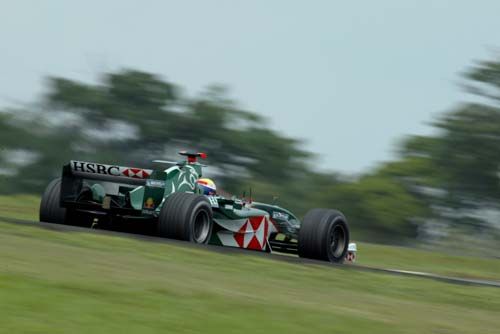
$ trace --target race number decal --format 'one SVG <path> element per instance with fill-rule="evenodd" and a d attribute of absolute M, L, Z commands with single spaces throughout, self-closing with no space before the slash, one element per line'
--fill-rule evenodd
<path fill-rule="evenodd" d="M 207 196 L 212 207 L 217 208 L 219 207 L 217 198 L 213 196 Z"/>

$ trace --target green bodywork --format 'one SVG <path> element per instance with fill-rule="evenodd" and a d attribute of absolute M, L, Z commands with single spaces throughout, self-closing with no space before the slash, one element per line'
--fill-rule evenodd
<path fill-rule="evenodd" d="M 146 182 L 146 186 L 140 186 L 135 188 L 129 192 L 131 206 L 137 210 L 142 210 L 142 214 L 153 215 L 158 214 L 162 206 L 165 199 L 174 192 L 197 192 L 196 181 L 202 177 L 202 169 L 201 165 L 197 163 L 194 164 L 180 163 L 162 171 L 158 170 L 153 172 Z"/>
<path fill-rule="evenodd" d="M 196 181 L 202 177 L 202 165 L 198 163 L 192 163 L 180 162 L 164 170 L 155 170 L 146 181 L 146 185 L 142 186 L 132 187 L 120 186 L 119 191 L 121 196 L 128 194 L 132 208 L 136 210 L 141 210 L 143 215 L 147 215 L 158 216 L 161 209 L 166 198 L 175 192 L 187 192 L 200 193 L 199 189 L 196 185 Z M 218 196 L 210 196 L 209 200 L 214 210 L 214 219 L 238 219 L 269 214 L 266 210 L 262 210 L 256 207 L 249 207 L 244 205 L 243 201 L 234 198 L 230 199 Z M 104 187 L 97 182 L 91 186 L 93 200 L 101 203 L 106 195 Z"/>
<path fill-rule="evenodd" d="M 175 192 L 187 192 L 201 194 L 201 190 L 196 183 L 203 176 L 202 165 L 197 162 L 182 161 L 182 162 L 173 163 L 165 169 L 158 169 L 150 171 L 150 175 L 143 181 L 143 185 L 128 184 L 128 179 L 119 179 L 115 182 L 105 180 L 104 183 L 111 183 L 114 190 L 110 190 L 109 186 L 98 181 L 89 183 L 92 201 L 105 211 L 111 209 L 109 203 L 118 204 L 119 216 L 129 219 L 150 220 L 157 220 L 166 199 Z M 236 247 L 248 248 L 265 250 L 270 248 L 267 242 L 269 237 L 275 237 L 280 234 L 285 234 L 286 240 L 295 240 L 300 223 L 290 211 L 274 205 L 256 202 L 250 203 L 234 197 L 228 198 L 211 194 L 207 198 L 212 208 L 214 227 L 210 243 Z M 107 166 L 108 170 L 119 168 L 114 166 Z M 250 239 L 258 238 L 258 244 Z"/>

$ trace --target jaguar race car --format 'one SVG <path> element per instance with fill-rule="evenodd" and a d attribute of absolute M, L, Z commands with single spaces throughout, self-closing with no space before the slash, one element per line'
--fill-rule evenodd
<path fill-rule="evenodd" d="M 278 206 L 230 196 L 222 196 L 215 191 L 207 193 L 199 186 L 204 166 L 198 162 L 198 158 L 207 158 L 205 153 L 192 153 L 183 151 L 179 153 L 187 159 L 177 162 L 155 161 L 164 167 L 153 170 L 79 161 L 71 161 L 62 167 L 62 177 L 54 180 L 47 187 L 40 203 L 40 222 L 97 227 L 138 225 L 158 236 L 201 244 L 212 244 L 268 252 L 280 252 L 297 254 L 301 257 L 340 263 L 346 261 L 353 262 L 356 256 L 356 244 L 349 244 L 349 227 L 343 214 L 333 209 L 311 209 L 301 221 L 288 210 Z"/>

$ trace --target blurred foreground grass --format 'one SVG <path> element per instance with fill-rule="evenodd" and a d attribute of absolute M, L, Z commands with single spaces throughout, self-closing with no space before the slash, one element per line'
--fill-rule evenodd
<path fill-rule="evenodd" d="M 500 289 L 454 285 L 430 280 L 282 262 L 263 257 L 239 254 L 223 254 L 174 245 L 147 242 L 119 237 L 76 232 L 58 232 L 21 225 L 0 223 L 0 333 L 250 333 L 496 333 L 500 325 Z"/>
<path fill-rule="evenodd" d="M 16 195 L 8 196 L 4 195 L 0 197 L 0 217 L 4 217 L 17 219 L 26 220 L 38 221 L 38 214 L 40 202 L 40 198 L 36 196 L 30 195 Z"/>

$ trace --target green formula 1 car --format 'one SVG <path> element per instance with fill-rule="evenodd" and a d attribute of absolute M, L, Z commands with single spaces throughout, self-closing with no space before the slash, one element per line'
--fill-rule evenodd
<path fill-rule="evenodd" d="M 336 262 L 353 261 L 355 257 L 355 244 L 349 244 L 349 227 L 343 214 L 333 209 L 311 209 L 301 221 L 288 210 L 275 205 L 249 201 L 233 197 L 229 198 L 213 193 L 204 193 L 199 186 L 203 165 L 196 160 L 207 156 L 203 153 L 179 152 L 188 159 L 178 162 L 155 161 L 171 164 L 170 168 L 154 170 L 118 166 L 79 161 L 73 161 L 63 166 L 62 177 L 52 181 L 47 187 L 43 195 L 40 207 L 40 221 L 61 224 L 88 226 L 114 226 L 141 225 L 158 236 L 202 244 L 210 244 L 270 252 L 274 251 L 297 254 L 301 257 Z"/>

